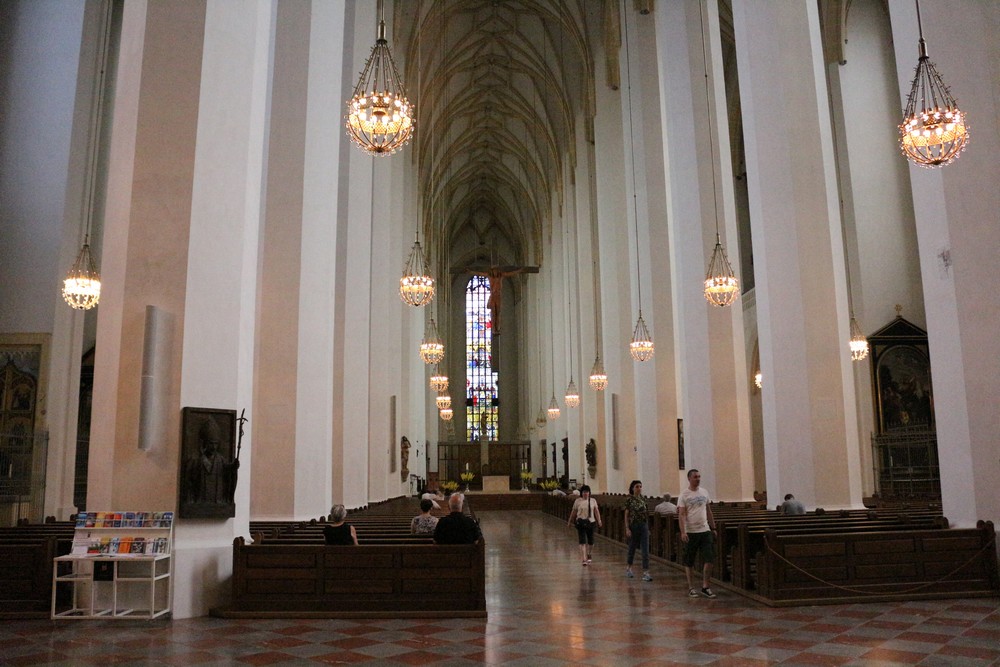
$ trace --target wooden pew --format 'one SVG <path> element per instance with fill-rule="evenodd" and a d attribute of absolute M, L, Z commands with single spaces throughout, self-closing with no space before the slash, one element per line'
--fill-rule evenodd
<path fill-rule="evenodd" d="M 275 544 L 247 545 L 241 537 L 234 541 L 234 569 L 231 604 L 212 610 L 212 615 L 230 618 L 294 617 L 299 618 L 423 617 L 433 612 L 437 617 L 485 617 L 485 548 L 482 540 L 473 545 L 404 544 L 359 546 L 328 546 L 320 544 Z"/>
<path fill-rule="evenodd" d="M 0 618 L 6 619 L 19 618 L 49 618 L 51 606 L 53 558 L 69 553 L 72 543 L 72 538 L 48 536 L 19 538 L 7 537 L 0 541 Z"/>
<path fill-rule="evenodd" d="M 888 531 L 861 533 L 821 534 L 786 533 L 768 531 L 765 535 L 765 548 L 758 560 L 759 599 L 772 606 L 922 599 L 988 597 L 1000 595 L 995 534 L 992 522 L 980 521 L 976 529 L 955 529 Z"/>

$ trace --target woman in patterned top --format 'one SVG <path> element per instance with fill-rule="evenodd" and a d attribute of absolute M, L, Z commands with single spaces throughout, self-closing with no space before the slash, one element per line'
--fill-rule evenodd
<path fill-rule="evenodd" d="M 417 535 L 433 535 L 438 522 L 438 518 L 431 515 L 430 512 L 434 505 L 433 501 L 429 499 L 423 499 L 420 503 L 421 514 L 413 518 L 411 522 L 411 533 Z"/>
<path fill-rule="evenodd" d="M 653 581 L 649 571 L 649 531 L 646 502 L 641 494 L 642 484 L 640 480 L 633 480 L 629 488 L 629 495 L 625 501 L 625 535 L 629 545 L 628 548 L 626 577 L 633 578 L 634 574 L 632 568 L 635 552 L 637 547 L 641 548 L 643 574 L 642 581 Z"/>

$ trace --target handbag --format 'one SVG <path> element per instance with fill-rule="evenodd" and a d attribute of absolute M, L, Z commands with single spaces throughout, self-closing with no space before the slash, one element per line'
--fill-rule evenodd
<path fill-rule="evenodd" d="M 591 505 L 591 499 L 588 499 L 587 503 L 588 507 L 588 518 L 584 518 L 580 517 L 577 518 L 575 524 L 578 529 L 585 530 L 590 526 L 591 522 L 590 518 L 592 514 Z"/>

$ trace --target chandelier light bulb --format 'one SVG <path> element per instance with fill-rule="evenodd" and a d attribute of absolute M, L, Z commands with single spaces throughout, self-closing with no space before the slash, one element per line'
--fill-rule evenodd
<path fill-rule="evenodd" d="M 654 356 L 654 344 L 642 316 L 640 312 L 629 347 L 630 354 L 635 361 L 643 362 L 648 360 Z"/>
<path fill-rule="evenodd" d="M 451 406 L 451 399 L 450 395 L 446 394 L 439 394 L 436 398 L 436 407 L 440 410 L 449 409 Z"/>
<path fill-rule="evenodd" d="M 412 247 L 401 277 L 399 291 L 401 300 L 406 304 L 416 307 L 423 306 L 431 302 L 435 293 L 435 282 L 429 270 L 418 238 Z"/>
<path fill-rule="evenodd" d="M 596 391 L 603 391 L 607 386 L 608 382 L 608 378 L 599 354 L 595 357 L 595 361 L 590 373 L 589 379 L 589 383 L 592 389 Z"/>
<path fill-rule="evenodd" d="M 849 344 L 851 355 L 853 361 L 860 361 L 866 358 L 869 352 L 869 344 L 859 325 L 854 317 L 851 317 L 850 324 L 850 332 L 851 336 Z"/>
<path fill-rule="evenodd" d="M 547 411 L 548 421 L 554 421 L 558 419 L 560 415 L 560 409 L 556 400 L 554 393 L 551 398 Z"/>
<path fill-rule="evenodd" d="M 101 289 L 101 281 L 90 251 L 89 242 L 89 237 L 85 237 L 84 243 L 74 263 L 63 282 L 62 296 L 68 305 L 75 309 L 82 310 L 88 310 L 98 305 Z"/>
<path fill-rule="evenodd" d="M 427 364 L 436 364 L 443 360 L 444 356 L 444 346 L 438 335 L 436 324 L 433 318 L 431 318 L 419 347 L 420 350 L 419 355 L 423 362 Z"/>
<path fill-rule="evenodd" d="M 450 408 L 443 408 L 439 410 L 439 414 L 441 419 L 446 422 L 451 421 L 454 415 L 454 411 Z"/>
<path fill-rule="evenodd" d="M 575 408 L 579 406 L 580 402 L 580 396 L 574 381 L 572 377 L 571 377 L 565 393 L 565 403 L 567 408 Z"/>
<path fill-rule="evenodd" d="M 968 144 L 970 136 L 965 114 L 959 109 L 956 101 L 943 81 L 935 66 L 929 59 L 920 25 L 919 54 L 918 62 L 905 108 L 902 122 L 899 126 L 901 152 L 914 164 L 927 168 L 941 167 L 955 161 Z M 917 7 L 919 27 L 919 3 Z"/>
<path fill-rule="evenodd" d="M 379 20 L 377 39 L 351 98 L 347 103 L 346 131 L 352 141 L 365 152 L 374 156 L 389 156 L 410 141 L 414 125 L 414 109 L 408 99 L 385 37 L 385 20 Z"/>
<path fill-rule="evenodd" d="M 739 282 L 734 273 L 721 242 L 718 232 L 717 239 L 704 284 L 704 294 L 707 301 L 716 307 L 725 307 L 730 305 L 739 297 Z"/>

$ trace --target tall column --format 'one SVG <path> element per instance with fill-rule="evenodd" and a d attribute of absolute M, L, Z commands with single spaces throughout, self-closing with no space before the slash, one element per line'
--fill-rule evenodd
<path fill-rule="evenodd" d="M 660 77 L 662 126 L 665 137 L 663 159 L 668 171 L 669 265 L 678 325 L 675 333 L 677 378 L 685 436 L 685 468 L 698 468 L 715 496 L 726 499 L 749 499 L 753 491 L 752 451 L 743 331 L 743 313 L 740 301 L 722 310 L 708 304 L 703 295 L 704 276 L 713 250 L 717 223 L 735 273 L 740 276 L 730 161 L 723 158 L 729 151 L 717 10 L 714 3 L 694 0 L 666 4 L 657 11 L 657 50 Z M 706 67 L 702 41 L 703 30 L 710 61 Z M 711 91 L 706 90 L 706 71 L 710 72 Z M 683 487 L 687 482 L 682 478 L 676 481 Z"/>
<path fill-rule="evenodd" d="M 182 374 L 180 393 L 181 406 L 244 408 L 253 415 L 253 381 L 258 289 L 258 253 L 263 213 L 271 65 L 276 6 L 272 0 L 258 0 L 249 5 L 209 0 L 206 9 L 193 183 L 184 310 Z M 236 517 L 221 529 L 217 520 L 187 520 L 178 522 L 175 532 L 175 617 L 202 615 L 225 597 L 226 575 L 232 567 L 231 544 L 235 536 L 249 534 L 250 483 L 241 483 L 236 490 Z M 252 470 L 254 430 L 251 422 L 243 446 L 241 464 Z M 220 582 L 206 591 L 205 581 Z"/>
<path fill-rule="evenodd" d="M 987 63 L 996 63 L 1000 52 L 994 30 L 1000 21 L 1000 5 L 965 0 L 955 5 L 922 4 L 922 22 L 929 55 L 969 119 L 971 142 L 957 162 L 939 169 L 909 168 L 915 214 L 933 379 L 935 412 L 944 514 L 957 526 L 973 526 L 977 520 L 1000 520 L 1000 497 L 996 492 L 1000 477 L 1000 461 L 995 444 L 1000 427 L 1000 338 L 996 334 L 996 314 L 1000 308 L 1000 296 L 995 287 L 996 250 L 1000 247 L 1000 225 L 996 224 L 1000 203 L 1000 165 L 995 157 L 1000 153 L 1000 142 L 996 130 L 1000 84 Z M 890 5 L 901 104 L 906 101 L 917 57 L 917 26 L 915 10 L 909 3 L 893 1 Z"/>
<path fill-rule="evenodd" d="M 768 496 L 772 501 L 791 491 L 808 505 L 843 507 L 861 504 L 861 488 L 852 369 L 847 349 L 849 321 L 828 100 L 817 7 L 814 3 L 756 1 L 733 5 L 746 148 L 750 212 L 755 264 L 761 369 L 767 381 L 762 389 Z"/>

